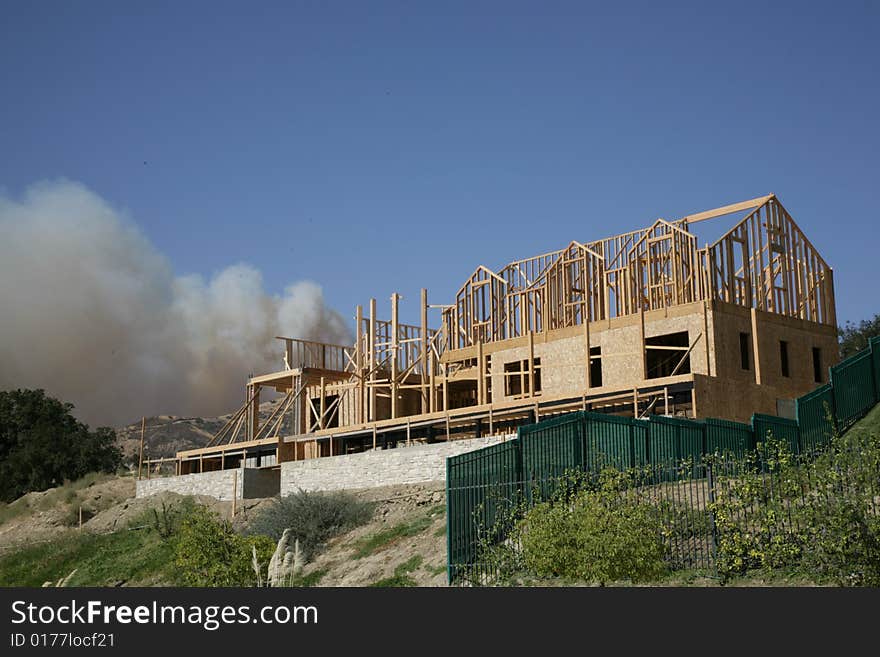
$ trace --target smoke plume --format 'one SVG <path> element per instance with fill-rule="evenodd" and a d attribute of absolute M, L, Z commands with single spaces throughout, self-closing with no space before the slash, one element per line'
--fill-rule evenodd
<path fill-rule="evenodd" d="M 305 280 L 288 286 L 280 296 L 266 293 L 260 272 L 248 264 L 234 264 L 207 280 L 197 275 L 176 276 L 167 261 L 128 218 L 81 184 L 64 181 L 33 185 L 19 201 L 0 192 L 0 390 L 43 387 L 50 395 L 75 404 L 78 417 L 91 424 L 123 425 L 143 415 L 167 414 L 196 416 L 223 414 L 242 404 L 244 380 L 250 374 L 283 369 L 282 346 L 273 336 L 280 335 L 349 345 L 353 340 L 342 316 L 325 306 L 321 287 Z"/>

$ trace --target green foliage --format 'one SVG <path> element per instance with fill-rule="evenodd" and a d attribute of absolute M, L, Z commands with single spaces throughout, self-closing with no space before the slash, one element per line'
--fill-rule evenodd
<path fill-rule="evenodd" d="M 267 536 L 275 541 L 279 540 L 285 529 L 291 529 L 291 542 L 298 539 L 304 556 L 308 560 L 331 538 L 363 524 L 371 518 L 374 507 L 369 503 L 360 501 L 351 494 L 340 492 L 327 493 L 319 492 L 307 492 L 301 490 L 288 496 L 276 498 L 271 505 L 260 512 L 248 526 L 246 534 Z"/>
<path fill-rule="evenodd" d="M 147 512 L 143 518 L 143 523 L 153 529 L 162 539 L 167 540 L 173 537 L 178 531 L 182 522 L 194 511 L 195 506 L 191 498 L 184 498 L 179 504 L 169 503 L 163 500 L 160 507 L 154 507 Z"/>
<path fill-rule="evenodd" d="M 402 523 L 369 535 L 363 538 L 356 544 L 354 558 L 357 559 L 365 557 L 379 550 L 387 547 L 400 539 L 416 535 L 426 530 L 433 523 L 432 515 L 423 515 L 410 522 Z"/>
<path fill-rule="evenodd" d="M 91 472 L 114 472 L 122 464 L 122 453 L 116 445 L 115 432 L 111 428 L 103 427 L 90 431 L 88 426 L 81 423 L 72 416 L 72 405 L 47 396 L 43 390 L 20 389 L 0 392 L 0 500 L 9 502 L 30 491 L 39 491 L 61 485 L 64 481 L 77 479 Z"/>
<path fill-rule="evenodd" d="M 876 432 L 854 430 L 842 435 L 834 433 L 829 448 L 813 460 L 799 459 L 789 453 L 784 442 L 769 437 L 752 459 L 720 479 L 713 508 L 718 530 L 717 570 L 723 581 L 759 569 L 768 574 L 786 572 L 843 585 L 880 586 L 880 527 L 877 474 L 880 470 L 880 438 Z"/>
<path fill-rule="evenodd" d="M 869 339 L 876 336 L 880 335 L 880 314 L 876 314 L 871 320 L 863 320 L 857 324 L 853 322 L 849 321 L 842 327 L 838 327 L 838 339 L 841 359 L 846 358 L 868 347 Z"/>
<path fill-rule="evenodd" d="M 750 454 L 741 462 L 735 462 L 734 476 L 721 478 L 716 489 L 716 501 L 711 505 L 718 531 L 717 564 L 719 574 L 725 581 L 733 575 L 755 569 L 772 570 L 787 567 L 801 557 L 803 545 L 803 537 L 784 529 L 783 523 L 789 516 L 795 498 L 800 494 L 804 472 L 798 468 L 786 442 L 769 435 L 766 442 L 758 443 L 757 452 Z"/>
<path fill-rule="evenodd" d="M 667 571 L 664 561 L 666 550 L 663 541 L 661 523 L 654 507 L 626 497 L 620 493 L 627 485 L 626 474 L 609 469 L 602 472 L 597 488 L 568 491 L 560 498 L 539 504 L 528 511 L 517 529 L 517 538 L 521 541 L 524 566 L 534 574 L 544 577 L 560 577 L 604 584 L 620 580 L 630 580 L 635 583 L 655 580 Z"/>
<path fill-rule="evenodd" d="M 409 575 L 422 565 L 423 559 L 421 555 L 416 555 L 397 566 L 392 577 L 379 580 L 369 585 L 372 587 L 413 587 L 418 585 Z"/>
<path fill-rule="evenodd" d="M 313 587 L 318 585 L 323 578 L 328 572 L 327 568 L 313 570 L 313 571 L 307 574 L 295 577 L 291 582 L 291 586 L 298 587 Z"/>
<path fill-rule="evenodd" d="M 255 536 L 243 537 L 234 533 L 229 523 L 220 519 L 205 507 L 195 506 L 181 523 L 176 539 L 175 560 L 180 583 L 186 586 L 246 586 L 255 584 L 255 574 L 251 568 L 252 548 L 256 546 L 257 556 L 261 563 L 268 563 L 275 549 L 275 543 L 267 536 Z"/>

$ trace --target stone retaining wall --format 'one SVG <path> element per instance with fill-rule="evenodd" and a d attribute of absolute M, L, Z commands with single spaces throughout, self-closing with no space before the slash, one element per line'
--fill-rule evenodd
<path fill-rule="evenodd" d="M 353 454 L 281 463 L 280 491 L 282 496 L 299 490 L 326 490 L 359 489 L 401 484 L 410 484 L 434 481 L 445 481 L 447 457 L 482 448 L 512 438 L 514 434 L 462 440 L 384 450 L 374 450 Z"/>

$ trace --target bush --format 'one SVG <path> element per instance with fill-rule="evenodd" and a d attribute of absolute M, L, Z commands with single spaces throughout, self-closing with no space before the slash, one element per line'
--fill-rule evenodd
<path fill-rule="evenodd" d="M 252 551 L 255 546 L 260 563 L 268 563 L 275 549 L 275 542 L 264 536 L 243 537 L 234 533 L 229 523 L 220 519 L 203 506 L 195 506 L 180 525 L 175 548 L 175 563 L 180 583 L 186 586 L 248 586 L 256 584 L 256 576 L 252 568 Z"/>
<path fill-rule="evenodd" d="M 528 570 L 541 577 L 552 576 L 604 584 L 620 580 L 630 580 L 635 583 L 655 580 L 667 571 L 664 561 L 666 551 L 662 537 L 662 525 L 655 508 L 650 505 L 628 500 L 620 492 L 617 474 L 604 473 L 598 490 L 585 489 L 536 506 L 527 512 L 516 533 L 522 547 L 523 563 Z"/>
<path fill-rule="evenodd" d="M 373 504 L 360 501 L 350 494 L 341 492 L 329 493 L 299 491 L 288 496 L 276 498 L 271 505 L 261 511 L 247 527 L 247 535 L 264 535 L 278 542 L 285 529 L 291 529 L 291 541 L 298 540 L 305 559 L 309 560 L 320 547 L 329 539 L 365 523 L 370 519 L 373 509 Z"/>
<path fill-rule="evenodd" d="M 783 442 L 770 437 L 759 449 L 755 460 L 737 467 L 734 475 L 720 478 L 714 510 L 718 532 L 718 571 L 723 581 L 754 569 L 794 572 L 818 581 L 830 581 L 840 585 L 880 586 L 880 519 L 877 514 L 878 473 L 880 469 L 880 437 L 874 432 L 862 432 L 855 429 L 842 436 L 835 433 L 827 450 L 811 461 L 793 457 Z"/>

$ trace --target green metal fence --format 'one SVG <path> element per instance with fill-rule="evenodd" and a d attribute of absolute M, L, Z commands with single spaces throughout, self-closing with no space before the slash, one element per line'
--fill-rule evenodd
<path fill-rule="evenodd" d="M 551 488 L 568 471 L 594 472 L 609 466 L 624 469 L 650 466 L 661 478 L 692 481 L 706 476 L 702 455 L 727 452 L 740 459 L 767 439 L 768 432 L 785 441 L 793 454 L 809 454 L 829 441 L 835 426 L 844 431 L 880 400 L 880 338 L 873 338 L 867 349 L 830 368 L 830 382 L 796 400 L 796 420 L 755 413 L 749 424 L 717 419 L 693 420 L 655 416 L 645 420 L 580 411 L 519 428 L 517 439 L 447 459 L 448 576 L 451 583 L 461 572 L 471 572 L 478 566 L 480 542 L 503 540 L 505 528 L 498 523 L 512 515 L 508 512 L 518 504 L 530 505 L 552 493 Z M 707 555 L 703 548 L 697 560 L 704 561 Z"/>

